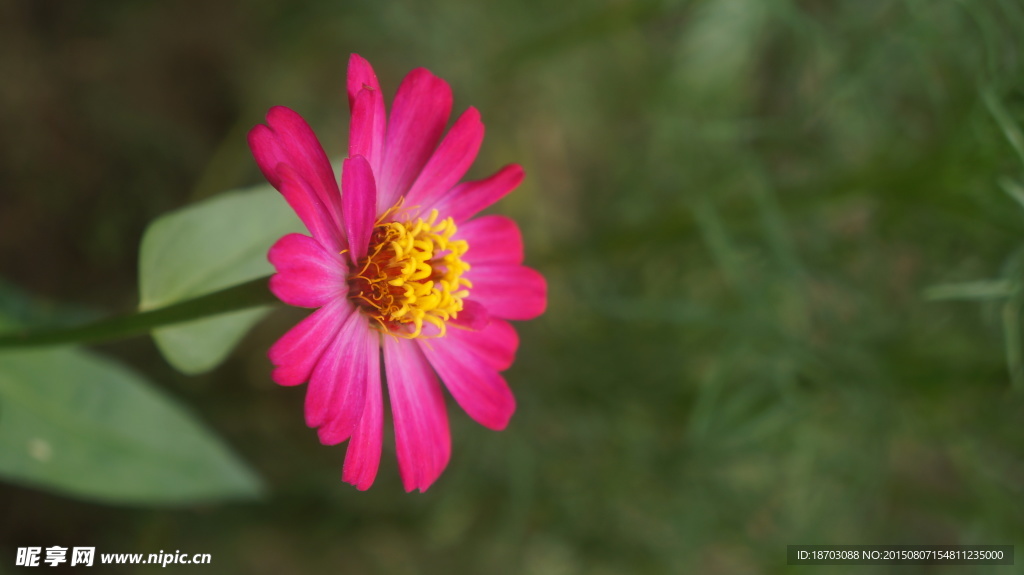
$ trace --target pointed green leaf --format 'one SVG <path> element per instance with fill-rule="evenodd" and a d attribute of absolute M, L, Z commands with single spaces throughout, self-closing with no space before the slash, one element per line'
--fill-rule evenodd
<path fill-rule="evenodd" d="M 288 233 L 304 231 L 301 223 L 279 193 L 267 185 L 249 189 L 225 193 L 160 217 L 149 226 L 143 238 L 140 253 L 140 309 L 151 310 L 274 273 L 265 255 L 275 240 Z M 153 335 L 161 351 L 170 363 L 182 372 L 192 374 L 204 372 L 218 365 L 245 334 L 270 309 L 263 307 L 231 313 L 154 330 Z"/>
<path fill-rule="evenodd" d="M 197 374 L 211 370 L 221 363 L 245 335 L 249 329 L 267 314 L 270 308 L 263 306 L 255 308 L 228 313 L 161 328 L 154 330 L 153 335 L 158 347 L 172 366 L 185 374 Z"/>
<path fill-rule="evenodd" d="M 0 354 L 0 475 L 18 483 L 45 488 L 88 499 L 132 504 L 170 504 L 257 496 L 261 490 L 260 480 L 209 431 L 185 410 L 138 375 L 116 363 L 84 351 L 62 348 L 6 351 Z"/>

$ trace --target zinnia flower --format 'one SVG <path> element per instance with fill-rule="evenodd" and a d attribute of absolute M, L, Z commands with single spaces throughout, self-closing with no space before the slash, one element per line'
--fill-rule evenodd
<path fill-rule="evenodd" d="M 523 179 L 522 167 L 510 164 L 486 179 L 459 183 L 478 153 L 485 132 L 478 111 L 470 106 L 441 139 L 449 118 L 453 98 L 448 84 L 425 69 L 412 70 L 400 84 L 389 117 L 373 67 L 358 55 L 350 56 L 347 85 L 351 116 L 348 157 L 344 160 L 340 185 L 317 137 L 305 121 L 292 110 L 276 106 L 267 113 L 267 124 L 254 127 L 248 142 L 261 171 L 295 211 L 311 235 L 291 234 L 280 239 L 267 255 L 276 270 L 269 287 L 285 304 L 318 309 L 284 335 L 269 351 L 274 381 L 285 386 L 308 382 L 305 404 L 306 423 L 317 430 L 322 444 L 333 445 L 349 439 L 342 479 L 365 491 L 374 481 L 381 456 L 383 417 L 380 358 L 383 354 L 400 473 L 406 491 L 427 489 L 449 463 L 451 445 L 445 403 L 439 378 L 459 405 L 479 424 L 498 431 L 506 427 L 516 403 L 501 372 L 511 366 L 519 342 L 516 332 L 506 320 L 528 320 L 544 312 L 547 286 L 539 272 L 523 266 L 523 242 L 516 223 L 502 215 L 473 216 L 514 189 Z"/>

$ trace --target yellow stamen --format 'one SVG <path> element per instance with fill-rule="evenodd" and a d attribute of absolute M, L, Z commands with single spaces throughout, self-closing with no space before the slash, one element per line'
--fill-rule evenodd
<path fill-rule="evenodd" d="M 451 217 L 438 221 L 438 210 L 432 210 L 427 218 L 400 222 L 382 222 L 401 206 L 397 204 L 379 218 L 372 233 L 367 256 L 358 262 L 358 271 L 349 277 L 349 296 L 376 325 L 381 331 L 405 338 L 445 336 L 447 321 L 457 318 L 472 285 L 463 275 L 470 267 L 462 258 L 469 246 L 465 240 L 451 240 L 457 229 Z M 438 328 L 428 336 L 423 334 L 424 323 Z"/>

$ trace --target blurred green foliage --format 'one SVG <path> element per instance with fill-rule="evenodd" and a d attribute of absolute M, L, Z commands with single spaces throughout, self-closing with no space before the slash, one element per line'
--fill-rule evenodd
<path fill-rule="evenodd" d="M 5 480 L 97 501 L 143 505 L 162 505 L 257 497 L 262 489 L 257 478 L 184 410 L 153 389 L 144 378 L 112 361 L 75 349 L 7 350 L 0 354 L 0 404 L 4 408 L 0 425 L 0 474 Z"/>
<path fill-rule="evenodd" d="M 402 494 L 391 446 L 374 489 L 362 494 L 339 481 L 344 449 L 321 447 L 302 421 L 302 390 L 274 387 L 264 351 L 302 312 L 278 312 L 249 335 L 228 363 L 204 376 L 186 378 L 168 368 L 149 341 L 135 340 L 100 349 L 133 364 L 202 414 L 269 482 L 265 502 L 152 511 L 98 506 L 20 488 L 2 487 L 1 545 L 94 545 L 106 552 L 208 551 L 220 573 L 781 573 L 787 543 L 1013 543 L 1024 550 L 1024 403 L 1007 370 L 1007 326 L 1019 326 L 1019 313 L 999 300 L 952 302 L 924 298 L 929 287 L 1000 278 L 1018 281 L 1014 255 L 1024 242 L 1024 212 L 999 184 L 1021 185 L 1024 165 L 1011 129 L 1024 120 L 1024 5 L 1010 0 L 828 2 L 823 0 L 584 0 L 479 3 L 439 2 L 40 2 L 16 0 L 0 5 L 0 136 L 5 140 L 0 158 L 0 267 L 5 278 L 53 300 L 114 312 L 134 308 L 137 247 L 145 224 L 163 212 L 230 188 L 260 181 L 243 136 L 271 105 L 288 105 L 311 121 L 332 157 L 345 152 L 344 66 L 351 51 L 370 59 L 389 93 L 409 69 L 423 65 L 453 84 L 457 108 L 479 107 L 489 132 L 471 176 L 479 177 L 510 161 L 524 164 L 528 181 L 496 209 L 516 217 L 526 233 L 528 261 L 550 278 L 550 307 L 541 320 L 521 325 L 522 347 L 508 377 L 521 405 L 507 432 L 484 431 L 452 406 L 454 453 L 449 470 L 426 495 Z M 1021 568 L 899 567 L 899 573 L 1006 573 Z"/>
<path fill-rule="evenodd" d="M 268 184 L 249 189 L 227 192 L 161 216 L 146 229 L 139 251 L 139 293 L 141 310 L 160 308 L 271 275 L 274 271 L 267 258 L 268 251 L 275 241 L 286 234 L 306 231 L 282 196 Z M 270 311 L 269 305 L 158 328 L 152 332 L 156 344 L 170 364 L 183 373 L 194 374 L 206 372 L 220 364 L 249 330 Z"/>

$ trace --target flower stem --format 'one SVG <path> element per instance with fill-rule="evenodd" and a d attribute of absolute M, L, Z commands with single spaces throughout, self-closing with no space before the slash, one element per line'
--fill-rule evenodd
<path fill-rule="evenodd" d="M 118 339 L 143 334 L 155 328 L 220 314 L 275 303 L 279 301 L 268 291 L 268 277 L 264 277 L 218 291 L 156 309 L 102 320 L 82 326 L 18 330 L 0 334 L 0 348 L 14 348 L 89 343 Z"/>

